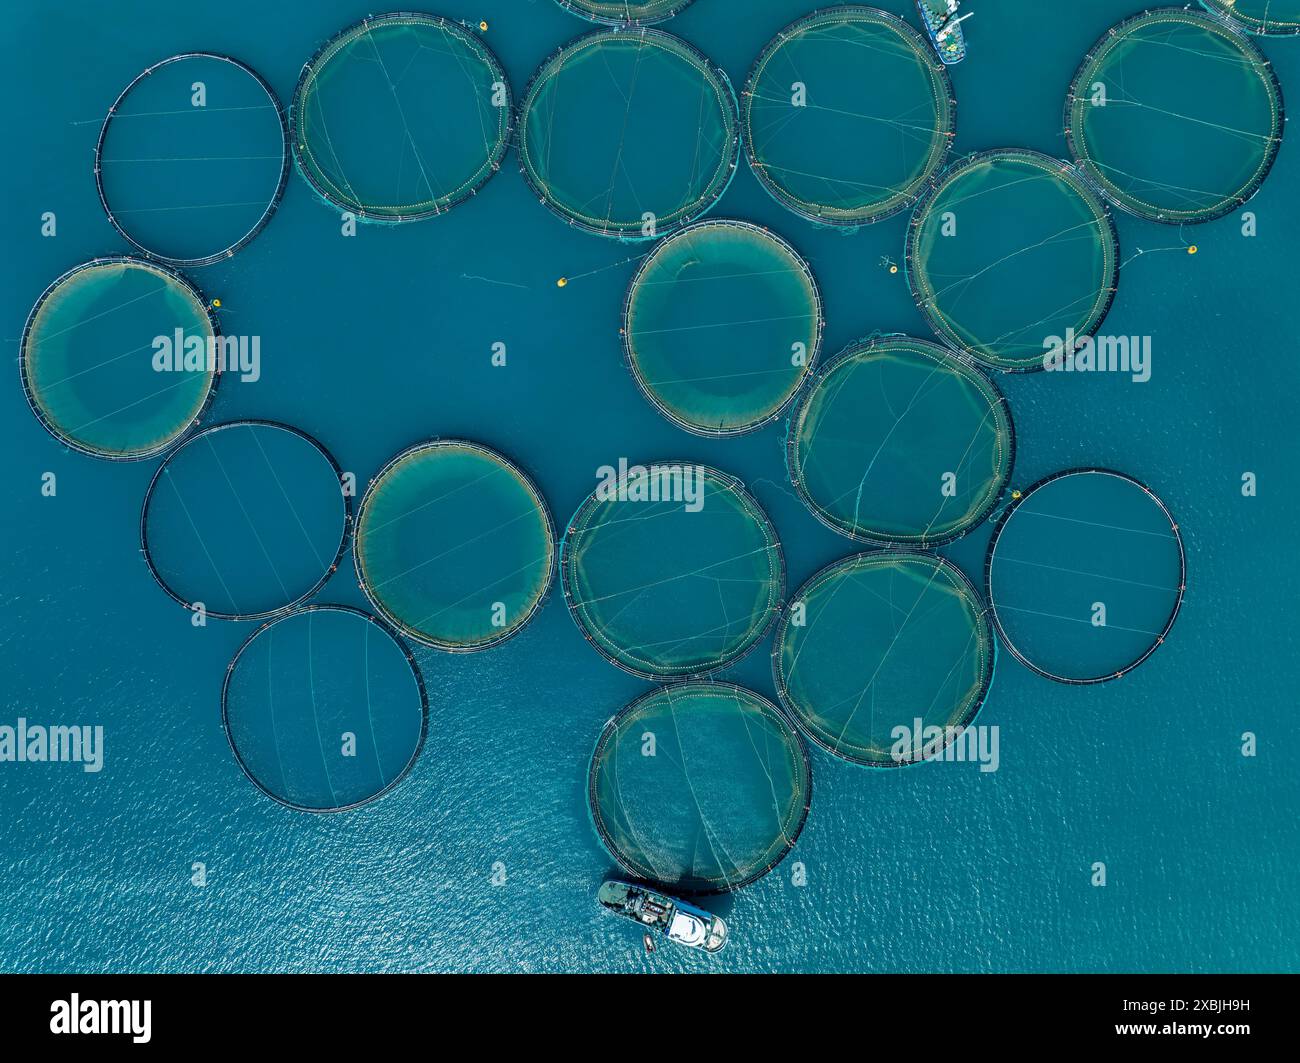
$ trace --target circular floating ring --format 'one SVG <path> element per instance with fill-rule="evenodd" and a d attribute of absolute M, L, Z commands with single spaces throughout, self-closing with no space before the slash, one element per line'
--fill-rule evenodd
<path fill-rule="evenodd" d="M 803 741 L 784 713 L 763 697 L 729 683 L 695 682 L 669 685 L 638 698 L 605 724 L 593 753 L 588 782 L 588 804 L 594 828 L 610 855 L 629 873 L 685 893 L 714 893 L 741 888 L 771 870 L 795 846 L 811 804 L 811 766 Z"/>
<path fill-rule="evenodd" d="M 785 207 L 817 223 L 836 226 L 861 226 L 895 214 L 913 204 L 942 165 L 955 134 L 956 105 L 946 70 L 920 35 L 898 17 L 866 6 L 843 6 L 809 14 L 783 29 L 756 60 L 742 96 L 742 127 L 751 169 L 766 189 Z"/>
<path fill-rule="evenodd" d="M 352 501 L 342 488 L 343 472 L 323 444 L 296 428 L 270 421 L 245 420 L 212 426 L 191 437 L 158 467 L 146 492 L 140 520 L 141 551 L 153 577 L 169 596 L 185 607 L 224 620 L 261 620 L 288 612 L 317 594 L 339 566 L 352 525 Z"/>
<path fill-rule="evenodd" d="M 555 540 L 551 517 L 543 496 L 526 474 L 504 456 L 480 444 L 458 440 L 437 440 L 416 445 L 398 455 L 380 470 L 365 492 L 357 520 L 354 554 L 360 587 L 381 615 L 402 633 L 425 645 L 451 652 L 468 652 L 494 647 L 521 631 L 543 603 L 554 570 Z"/>
<path fill-rule="evenodd" d="M 392 223 L 415 221 L 442 214 L 473 196 L 499 169 L 511 138 L 513 114 L 508 83 L 499 60 L 477 36 L 448 18 L 416 13 L 396 13 L 366 19 L 334 36 L 302 70 L 291 107 L 293 152 L 300 173 L 325 202 L 373 222 Z"/>
<path fill-rule="evenodd" d="M 757 502 L 735 478 L 710 467 L 664 461 L 648 466 L 606 467 L 607 478 L 583 504 L 568 525 L 561 551 L 561 580 L 569 609 L 585 638 L 611 663 L 645 679 L 697 678 L 736 662 L 754 647 L 775 620 L 784 587 L 784 562 L 775 530 Z"/>
<path fill-rule="evenodd" d="M 629 367 L 641 391 L 662 414 L 687 431 L 706 436 L 728 436 L 756 430 L 776 419 L 791 403 L 819 353 L 824 320 L 819 292 L 808 265 L 787 243 L 764 229 L 745 222 L 722 220 L 695 223 L 665 239 L 644 259 L 629 287 L 623 312 L 625 353 Z"/>
<path fill-rule="evenodd" d="M 1160 8 L 1132 17 L 1112 28 L 1096 43 L 1079 66 L 1066 101 L 1066 131 L 1070 150 L 1085 175 L 1116 205 L 1144 219 L 1174 224 L 1209 221 L 1233 212 L 1255 194 L 1271 168 L 1282 140 L 1284 116 L 1280 85 L 1268 60 L 1246 37 L 1220 19 L 1182 8 Z"/>
<path fill-rule="evenodd" d="M 370 614 L 339 605 L 316 605 L 285 615 L 260 627 L 243 643 L 228 667 L 222 689 L 222 722 L 235 759 L 248 779 L 267 796 L 297 811 L 334 812 L 357 808 L 387 794 L 410 773 L 426 738 L 428 702 L 424 683 L 414 658 L 393 632 Z"/>
<path fill-rule="evenodd" d="M 24 393 L 34 414 L 47 431 L 66 446 L 90 456 L 118 460 L 139 460 L 158 456 L 192 432 L 208 408 L 217 383 L 219 366 L 205 356 L 186 369 L 183 350 L 175 351 L 175 337 L 196 343 L 206 353 L 219 333 L 217 319 L 197 290 L 181 275 L 159 264 L 122 256 L 96 259 L 78 266 L 56 279 L 40 296 L 27 319 L 20 345 L 20 372 Z"/>
<path fill-rule="evenodd" d="M 1095 683 L 1121 677 L 1147 659 L 1166 639 L 1178 614 L 1186 586 L 1186 556 L 1178 526 L 1162 501 L 1144 483 L 1109 469 L 1084 468 L 1055 473 L 1027 489 L 1002 515 L 994 532 L 986 560 L 986 585 L 995 623 L 1004 644 L 1019 661 L 1046 678 L 1069 684 Z"/>
<path fill-rule="evenodd" d="M 935 555 L 884 551 L 857 555 L 832 564 L 810 578 L 784 610 L 773 648 L 773 671 L 779 698 L 807 735 L 835 756 L 870 767 L 893 767 L 939 758 L 976 716 L 992 682 L 996 656 L 993 629 L 978 592 L 955 565 Z"/>
<path fill-rule="evenodd" d="M 820 369 L 791 418 L 786 451 L 792 484 L 813 514 L 834 530 L 863 542 L 931 547 L 956 539 L 984 520 L 997 503 L 1011 475 L 1015 450 L 1014 426 L 1008 404 L 996 386 L 977 369 L 935 344 L 897 335 L 871 340 L 850 347 Z"/>
<path fill-rule="evenodd" d="M 177 266 L 204 266 L 232 256 L 265 228 L 283 196 L 290 168 L 287 124 L 282 106 L 267 82 L 248 66 L 228 56 L 202 51 L 169 57 L 143 71 L 118 95 L 101 128 L 95 152 L 95 179 L 101 203 L 110 223 L 128 242 L 147 255 Z"/>
<path fill-rule="evenodd" d="M 1300 34 L 1300 0 L 1201 0 L 1202 6 L 1212 13 L 1221 17 L 1248 33 L 1265 36 L 1279 36 Z"/>
<path fill-rule="evenodd" d="M 688 6 L 693 0 L 556 0 L 560 6 L 574 14 L 589 21 L 609 25 L 646 25 L 667 20 Z"/>
<path fill-rule="evenodd" d="M 540 67 L 523 95 L 518 145 L 523 177 L 544 205 L 569 223 L 585 231 L 628 241 L 665 236 L 706 212 L 722 194 L 734 175 L 739 147 L 737 101 L 726 74 L 690 44 L 656 29 L 597 30 L 564 46 Z"/>
<path fill-rule="evenodd" d="M 977 153 L 950 166 L 915 211 L 908 230 L 906 264 L 909 283 L 921 314 L 944 341 L 995 370 L 1024 371 L 1043 369 L 1052 339 L 1091 336 L 1110 309 L 1119 280 L 1118 235 L 1104 203 L 1068 164 L 1030 150 L 1010 149 Z"/>

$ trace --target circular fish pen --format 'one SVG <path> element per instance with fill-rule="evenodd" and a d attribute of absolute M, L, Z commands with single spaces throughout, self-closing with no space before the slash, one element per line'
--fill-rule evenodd
<path fill-rule="evenodd" d="M 1174 224 L 1211 221 L 1234 211 L 1254 195 L 1272 167 L 1282 139 L 1285 117 L 1281 89 L 1270 62 L 1247 37 L 1222 20 L 1184 8 L 1159 8 L 1128 19 L 1109 30 L 1083 59 L 1069 89 L 1065 122 L 1069 149 L 1084 174 L 1116 205 L 1147 220 Z"/>
<path fill-rule="evenodd" d="M 170 57 L 146 69 L 125 88 L 107 113 L 96 144 L 94 172 L 100 201 L 111 224 L 123 238 L 147 255 L 180 267 L 208 265 L 234 255 L 265 227 L 281 202 L 290 169 L 289 135 L 284 111 L 273 90 L 260 75 L 231 56 L 195 51 Z"/>
<path fill-rule="evenodd" d="M 386 795 L 410 773 L 426 738 L 428 702 L 424 683 L 414 658 L 392 631 L 371 615 L 345 606 L 317 604 L 263 624 L 244 642 L 227 668 L 221 696 L 223 726 L 236 762 L 250 781 L 269 798 L 298 811 L 335 812 L 353 809 Z"/>
<path fill-rule="evenodd" d="M 468 652 L 494 647 L 520 632 L 543 603 L 552 578 L 556 550 L 553 524 L 544 498 L 526 474 L 505 457 L 481 444 L 458 440 L 437 440 L 416 445 L 393 458 L 373 479 L 363 497 L 356 524 L 354 555 L 360 587 L 383 618 L 405 635 L 425 645 L 448 652 Z"/>
<path fill-rule="evenodd" d="M 735 478 L 712 468 L 677 461 L 615 470 L 582 505 L 568 525 L 561 551 L 561 580 L 568 607 L 585 638 L 607 661 L 646 679 L 697 678 L 734 663 L 751 650 L 775 621 L 784 588 L 784 561 L 775 529 L 757 502 Z"/>
<path fill-rule="evenodd" d="M 646 25 L 667 20 L 689 5 L 693 0 L 556 0 L 562 8 L 588 21 L 609 25 Z"/>
<path fill-rule="evenodd" d="M 687 431 L 706 436 L 729 436 L 756 430 L 776 419 L 790 405 L 820 351 L 824 317 L 818 287 L 806 262 L 784 241 L 764 229 L 746 222 L 720 220 L 695 223 L 665 239 L 643 260 L 630 285 L 624 305 L 622 330 L 627 363 L 641 391 L 659 412 Z"/>
<path fill-rule="evenodd" d="M 1000 518 L 988 550 L 985 572 L 988 597 L 1002 642 L 1020 662 L 1044 677 L 1068 684 L 1087 684 L 1120 678 L 1147 659 L 1165 641 L 1179 612 L 1186 587 L 1186 555 L 1177 523 L 1162 501 L 1145 485 L 1121 472 L 1086 467 L 1053 474 L 1029 488 Z"/>
<path fill-rule="evenodd" d="M 869 7 L 843 6 L 809 14 L 783 29 L 755 61 L 741 100 L 741 123 L 751 169 L 762 185 L 786 208 L 823 225 L 857 227 L 891 216 L 915 203 L 944 162 L 955 134 L 956 103 L 946 71 L 926 41 L 902 19 Z"/>
<path fill-rule="evenodd" d="M 338 569 L 352 526 L 352 499 L 344 492 L 342 469 L 320 442 L 296 428 L 269 421 L 245 420 L 212 426 L 191 437 L 160 465 L 146 491 L 140 522 L 141 551 L 151 574 L 166 593 L 184 607 L 223 620 L 260 620 L 282 614 L 311 599 Z"/>
<path fill-rule="evenodd" d="M 980 371 L 934 343 L 891 335 L 853 345 L 822 367 L 791 418 L 785 450 L 792 484 L 812 513 L 835 531 L 866 543 L 930 547 L 954 540 L 984 520 L 995 507 L 1012 473 L 1016 439 L 1009 405 L 995 385 Z"/>
<path fill-rule="evenodd" d="M 365 19 L 332 38 L 302 69 L 291 107 L 292 144 L 298 169 L 320 198 L 336 208 L 372 222 L 400 223 L 438 216 L 471 197 L 498 171 L 511 139 L 513 115 L 509 86 L 502 65 L 486 45 L 469 30 L 444 17 L 415 13 L 397 13 Z"/>
<path fill-rule="evenodd" d="M 26 322 L 20 344 L 19 365 L 24 396 L 41 425 L 62 444 L 89 456 L 117 460 L 140 460 L 160 455 L 194 430 L 211 402 L 220 369 L 206 356 L 219 332 L 216 317 L 198 291 L 181 275 L 161 265 L 129 257 L 107 257 L 81 264 L 56 279 L 39 297 Z"/>
<path fill-rule="evenodd" d="M 773 648 L 773 673 L 779 697 L 804 732 L 833 755 L 869 767 L 895 767 L 964 753 L 962 733 L 977 714 L 991 685 L 996 657 L 993 628 L 979 593 L 955 565 L 935 555 L 881 550 L 846 558 L 818 572 L 796 593 L 783 612 Z"/>
<path fill-rule="evenodd" d="M 1279 36 L 1300 34 L 1300 0 L 1201 0 L 1203 7 L 1249 34 L 1265 36 Z"/>
<path fill-rule="evenodd" d="M 687 42 L 652 28 L 597 30 L 564 46 L 540 67 L 524 93 L 517 140 L 523 177 L 542 203 L 570 224 L 591 233 L 632 241 L 664 236 L 705 213 L 723 193 L 734 175 L 739 147 L 737 103 L 727 74 Z"/>
<path fill-rule="evenodd" d="M 1068 346 L 1071 337 L 1090 337 L 1103 320 L 1114 299 L 1119 273 L 1119 237 L 1104 203 L 1068 164 L 1035 151 L 1011 149 L 978 153 L 960 160 L 947 170 L 916 209 L 908 229 L 905 264 L 915 302 L 926 321 L 945 342 L 991 368 L 1010 371 L 1042 370 L 1053 338 Z"/>
<path fill-rule="evenodd" d="M 750 884 L 777 865 L 796 843 L 811 805 L 811 766 L 804 743 L 784 712 L 759 695 L 734 685 L 715 682 L 693 682 L 666 686 L 638 698 L 605 724 L 593 752 L 588 781 L 588 804 L 593 826 L 609 854 L 630 874 L 686 894 L 725 892 Z"/>

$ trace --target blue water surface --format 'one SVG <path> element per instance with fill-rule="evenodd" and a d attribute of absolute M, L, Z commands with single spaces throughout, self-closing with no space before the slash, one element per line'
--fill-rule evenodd
<path fill-rule="evenodd" d="M 6 490 L 0 513 L 0 721 L 103 725 L 106 766 L 96 775 L 69 764 L 0 764 L 0 968 L 11 970 L 312 971 L 1147 971 L 1298 969 L 1300 919 L 1295 607 L 1300 587 L 1292 542 L 1300 519 L 1293 275 L 1299 231 L 1300 146 L 1288 143 L 1255 201 L 1258 236 L 1243 237 L 1241 213 L 1185 232 L 1118 216 L 1124 269 L 1106 332 L 1153 337 L 1153 375 L 1145 385 L 1116 374 L 1037 374 L 1000 379 L 1018 421 L 1017 487 L 1069 465 L 1113 465 L 1151 484 L 1178 518 L 1190 554 L 1187 602 L 1168 643 L 1122 682 L 1086 688 L 1052 685 L 1003 655 L 980 723 L 1000 727 L 1000 770 L 945 763 L 871 773 L 814 751 L 813 811 L 793 853 L 770 875 L 721 903 L 733 940 L 717 958 L 669 947 L 645 957 L 636 929 L 597 910 L 594 891 L 612 865 L 589 826 L 584 796 L 588 759 L 603 720 L 650 687 L 604 662 L 583 640 L 556 593 L 521 636 L 488 653 L 460 656 L 417 650 L 431 698 L 428 742 L 410 778 L 375 805 L 331 817 L 292 812 L 263 797 L 240 773 L 220 725 L 219 694 L 225 667 L 251 626 L 213 621 L 200 628 L 153 583 L 138 552 L 139 508 L 155 463 L 105 464 L 60 448 L 29 413 L 18 382 L 18 343 L 27 311 L 50 280 L 84 259 L 128 250 L 101 211 L 91 170 L 99 122 L 121 88 L 149 63 L 192 48 L 230 53 L 259 70 L 287 105 L 303 61 L 367 9 L 347 0 L 206 4 L 26 2 L 9 6 L 0 63 L 7 113 L 0 327 L 12 371 L 0 387 Z M 206 294 L 221 297 L 224 330 L 262 336 L 262 379 L 223 383 L 207 423 L 249 416 L 288 422 L 319 438 L 363 486 L 391 455 L 428 436 L 470 437 L 507 453 L 535 477 L 561 525 L 617 459 L 694 458 L 742 477 L 771 515 L 784 543 L 791 587 L 854 548 L 807 513 L 784 478 L 782 423 L 738 440 L 693 438 L 654 413 L 622 363 L 620 305 L 640 247 L 570 231 L 527 192 L 513 155 L 474 200 L 433 221 L 342 236 L 338 219 L 295 174 L 271 225 L 234 259 L 190 273 Z M 954 71 L 959 152 L 1015 146 L 1063 155 L 1063 99 L 1078 60 L 1108 26 L 1136 10 L 1133 0 L 1054 5 L 1048 20 L 1038 0 L 970 0 L 969 59 Z M 902 256 L 906 214 L 851 236 L 816 228 L 779 207 L 743 167 L 714 212 L 768 224 L 808 258 L 826 299 L 828 354 L 877 329 L 927 335 L 903 279 L 879 264 Z M 437 14 L 483 21 L 518 95 L 542 58 L 589 27 L 548 0 L 438 0 Z M 699 0 L 666 26 L 708 53 L 740 88 L 753 58 L 810 0 Z M 1285 89 L 1300 97 L 1300 40 L 1263 41 Z M 725 676 L 773 697 L 768 641 Z M 979 581 L 989 527 L 943 551 Z M 317 599 L 364 607 L 348 559 Z M 45 211 L 57 215 L 57 237 L 40 235 Z M 1242 733 L 1257 735 L 1258 756 L 1242 756 Z M 881 4 L 917 24 L 910 2 Z M 493 344 L 507 345 L 507 367 L 492 366 Z M 1243 474 L 1256 474 L 1259 494 L 1243 497 Z M 1093 863 L 1105 862 L 1107 885 L 1092 886 Z M 41 494 L 44 473 L 57 476 L 57 495 Z"/>

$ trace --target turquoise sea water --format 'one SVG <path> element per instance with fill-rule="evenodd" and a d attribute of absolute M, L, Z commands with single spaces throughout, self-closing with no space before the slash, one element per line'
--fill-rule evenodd
<path fill-rule="evenodd" d="M 253 625 L 212 622 L 201 629 L 153 583 L 138 552 L 138 510 L 155 463 L 103 463 L 63 450 L 30 415 L 18 384 L 17 345 L 29 307 L 53 278 L 83 260 L 127 250 L 102 214 L 90 168 L 100 120 L 119 90 L 146 65 L 188 48 L 229 52 L 259 70 L 287 104 L 303 60 L 366 10 L 334 0 L 276 5 L 237 1 L 184 8 L 145 2 L 15 4 L 1 45 L 7 96 L 2 332 L 12 366 L 0 403 L 9 484 L 0 517 L 0 721 L 104 725 L 104 771 L 92 775 L 73 765 L 0 764 L 0 968 L 24 970 L 955 971 L 1300 969 L 1295 712 L 1297 567 L 1289 544 L 1300 517 L 1291 271 L 1299 235 L 1297 145 L 1287 143 L 1256 200 L 1257 237 L 1243 237 L 1240 213 L 1185 232 L 1117 215 L 1124 269 L 1106 332 L 1153 336 L 1152 380 L 1140 385 L 1119 374 L 1037 374 L 999 378 L 1016 414 L 1018 488 L 1069 465 L 1111 465 L 1150 483 L 1179 520 L 1190 558 L 1188 597 L 1168 644 L 1122 682 L 1083 689 L 1050 684 L 1003 654 L 980 722 L 1001 728 L 999 771 L 954 762 L 872 773 L 813 751 L 813 810 L 793 852 L 774 872 L 719 904 L 733 937 L 718 958 L 665 947 L 646 958 L 635 929 L 598 911 L 593 894 L 612 864 L 590 828 L 584 798 L 589 756 L 604 720 L 651 686 L 608 665 L 585 643 L 556 593 L 520 636 L 486 654 L 453 656 L 417 649 L 430 697 L 429 736 L 410 778 L 373 806 L 330 817 L 292 812 L 265 798 L 242 776 L 221 729 L 219 695 L 226 665 Z M 221 297 L 223 331 L 261 335 L 263 371 L 258 383 L 223 382 L 207 422 L 258 416 L 294 424 L 320 440 L 363 485 L 396 452 L 431 435 L 473 438 L 513 456 L 535 479 L 562 525 L 616 459 L 694 458 L 742 478 L 780 532 L 792 587 L 855 547 L 814 520 L 785 482 L 781 423 L 742 439 L 709 441 L 684 434 L 646 404 L 622 361 L 617 324 L 634 248 L 566 228 L 525 189 L 513 155 L 474 200 L 433 221 L 340 237 L 338 220 L 295 175 L 271 225 L 234 259 L 190 273 L 204 292 Z M 1057 6 L 1048 28 L 1035 0 L 971 0 L 970 58 L 954 71 L 959 153 L 1013 145 L 1063 155 L 1062 108 L 1073 69 L 1102 31 L 1136 9 L 1128 0 Z M 902 278 L 877 264 L 902 257 L 906 214 L 852 236 L 815 228 L 777 206 L 743 166 L 714 213 L 766 223 L 806 254 L 826 301 L 828 352 L 875 330 L 927 333 Z M 490 25 L 487 37 L 518 93 L 540 60 L 589 27 L 548 0 L 440 0 L 437 13 Z M 667 25 L 719 63 L 738 87 L 771 35 L 811 7 L 802 0 L 699 0 Z M 1265 40 L 1284 89 L 1300 97 L 1300 41 Z M 773 696 L 766 643 L 725 677 Z M 942 551 L 979 582 L 989 526 Z M 365 607 L 347 563 L 317 599 Z M 58 236 L 40 236 L 44 211 L 57 214 Z M 1240 755 L 1244 731 L 1258 736 L 1258 756 Z M 1095 861 L 1106 863 L 1107 886 L 1089 884 Z M 507 344 L 507 367 L 492 366 L 493 343 Z M 57 496 L 40 493 L 43 473 L 57 474 Z M 1244 473 L 1257 475 L 1258 496 L 1242 497 Z M 916 23 L 910 3 L 882 5 Z"/>

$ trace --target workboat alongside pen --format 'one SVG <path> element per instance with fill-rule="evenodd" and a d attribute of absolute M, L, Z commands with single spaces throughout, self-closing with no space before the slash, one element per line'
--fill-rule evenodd
<path fill-rule="evenodd" d="M 598 893 L 598 899 L 602 906 L 615 913 L 634 920 L 652 932 L 656 932 L 680 944 L 712 953 L 721 951 L 727 940 L 727 926 L 721 918 L 680 900 L 644 887 L 616 880 L 603 882 Z"/>
<path fill-rule="evenodd" d="M 917 0 L 917 7 L 928 34 L 942 62 L 946 65 L 954 65 L 966 58 L 966 48 L 961 23 L 970 18 L 972 13 L 957 15 L 961 0 Z"/>

